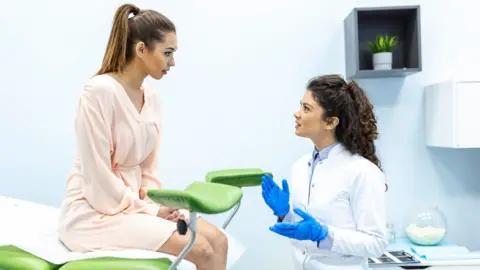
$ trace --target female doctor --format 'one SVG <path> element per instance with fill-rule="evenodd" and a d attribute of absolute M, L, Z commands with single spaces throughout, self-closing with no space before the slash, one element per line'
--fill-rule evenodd
<path fill-rule="evenodd" d="M 302 157 L 293 164 L 291 181 L 283 180 L 281 189 L 267 174 L 262 178 L 262 193 L 264 200 L 277 217 L 277 223 L 270 230 L 291 240 L 293 247 L 295 269 L 350 270 L 368 269 L 368 257 L 380 257 L 387 245 L 386 236 L 385 179 L 375 152 L 374 141 L 378 136 L 373 108 L 362 89 L 354 82 L 347 83 L 338 75 L 327 75 L 311 79 L 302 100 L 300 108 L 295 114 L 296 126 L 296 135 L 311 139 L 315 147 L 313 152 Z"/>

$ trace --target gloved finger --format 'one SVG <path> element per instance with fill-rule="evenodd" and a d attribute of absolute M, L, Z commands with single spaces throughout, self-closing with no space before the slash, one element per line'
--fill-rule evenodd
<path fill-rule="evenodd" d="M 286 179 L 283 179 L 282 182 L 282 187 L 284 192 L 288 194 L 290 194 L 289 189 L 288 183 Z"/>
<path fill-rule="evenodd" d="M 294 212 L 305 220 L 310 220 L 314 219 L 311 215 L 299 208 L 295 207 L 294 210 Z"/>
<path fill-rule="evenodd" d="M 263 180 L 261 185 L 263 190 L 268 194 L 270 191 L 271 190 L 268 184 L 264 181 Z"/>
<path fill-rule="evenodd" d="M 264 191 L 262 192 L 262 196 L 265 202 L 266 202 L 266 204 L 269 199 L 269 194 Z"/>
<path fill-rule="evenodd" d="M 295 234 L 295 230 L 284 230 L 278 227 L 277 225 L 269 227 L 270 231 L 277 233 L 277 234 L 292 238 Z"/>
<path fill-rule="evenodd" d="M 267 174 L 265 174 L 262 178 L 263 180 L 270 189 L 273 189 L 276 185 L 276 184 L 273 180 L 271 176 Z"/>
<path fill-rule="evenodd" d="M 274 227 L 279 228 L 277 229 L 288 231 L 288 230 L 291 231 L 297 230 L 298 226 L 297 223 L 279 223 L 281 222 L 274 224 Z"/>

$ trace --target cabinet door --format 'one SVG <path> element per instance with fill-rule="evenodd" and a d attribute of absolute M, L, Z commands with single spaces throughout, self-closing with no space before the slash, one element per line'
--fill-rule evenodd
<path fill-rule="evenodd" d="M 480 147 L 480 119 L 479 121 L 480 113 L 480 82 L 458 82 L 456 90 L 457 91 L 456 110 L 457 111 L 456 120 L 457 125 L 455 129 L 457 137 L 457 147 L 464 148 Z"/>

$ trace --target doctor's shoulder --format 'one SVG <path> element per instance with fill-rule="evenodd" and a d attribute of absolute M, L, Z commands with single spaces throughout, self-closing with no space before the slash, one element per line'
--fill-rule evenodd
<path fill-rule="evenodd" d="M 354 180 L 360 184 L 377 185 L 380 187 L 385 188 L 386 183 L 385 174 L 378 166 L 369 160 L 359 155 L 353 155 L 352 158 L 351 163 L 349 167 L 349 171 L 356 176 Z"/>

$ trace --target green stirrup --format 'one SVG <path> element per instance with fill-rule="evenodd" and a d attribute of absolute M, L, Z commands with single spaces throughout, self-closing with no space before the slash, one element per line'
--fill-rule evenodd
<path fill-rule="evenodd" d="M 228 169 L 222 170 L 212 171 L 206 174 L 206 182 L 217 183 L 239 187 L 252 187 L 261 185 L 262 177 L 267 174 L 273 177 L 273 174 L 270 172 L 266 172 L 258 168 L 242 168 L 238 169 Z M 226 229 L 229 224 L 238 211 L 241 205 L 241 201 L 239 201 L 230 215 L 225 221 L 221 228 Z"/>
<path fill-rule="evenodd" d="M 243 193 L 241 189 L 236 187 L 213 183 L 197 182 L 190 184 L 184 191 L 163 189 L 157 190 L 150 190 L 146 193 L 152 200 L 158 204 L 174 208 L 186 209 L 192 212 L 207 214 L 217 214 L 225 212 L 229 210 L 242 199 Z"/>
<path fill-rule="evenodd" d="M 267 174 L 273 177 L 273 173 L 263 171 L 263 170 L 256 168 L 249 168 L 247 169 L 234 169 L 220 170 L 214 171 L 207 173 L 206 177 L 206 181 L 209 182 L 235 186 L 240 187 L 248 187 L 257 186 L 261 185 L 261 177 Z"/>

